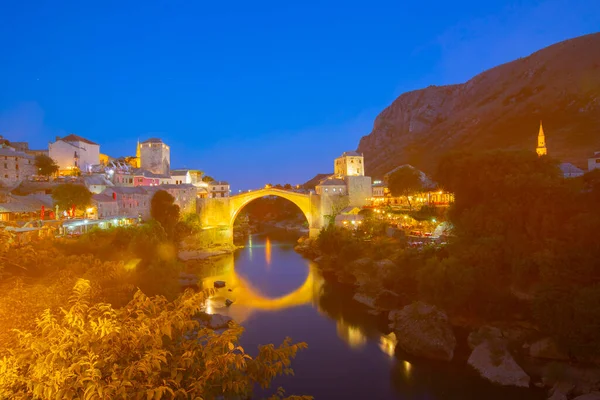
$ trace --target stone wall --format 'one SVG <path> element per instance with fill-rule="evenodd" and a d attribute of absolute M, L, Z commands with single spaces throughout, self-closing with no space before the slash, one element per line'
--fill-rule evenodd
<path fill-rule="evenodd" d="M 0 154 L 0 182 L 3 185 L 8 187 L 13 186 L 28 178 L 36 173 L 36 169 L 34 163 L 34 157 L 23 153 L 10 150 L 6 148 L 2 148 Z"/>
<path fill-rule="evenodd" d="M 143 143 L 140 145 L 141 157 L 141 168 L 152 172 L 158 174 L 168 175 L 170 172 L 170 147 L 161 142 L 153 142 L 151 143 Z"/>
<path fill-rule="evenodd" d="M 364 206 L 368 204 L 372 195 L 372 190 L 371 177 L 365 176 L 347 176 L 343 178 L 345 179 L 347 185 L 349 197 L 349 205 L 353 206 L 360 207 Z"/>

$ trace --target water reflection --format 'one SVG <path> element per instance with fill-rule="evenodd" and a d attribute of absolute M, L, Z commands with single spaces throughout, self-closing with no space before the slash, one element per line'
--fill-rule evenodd
<path fill-rule="evenodd" d="M 324 281 L 319 271 L 308 261 L 293 251 L 293 241 L 283 242 L 274 237 L 250 236 L 243 250 L 214 260 L 206 269 L 206 276 L 201 280 L 203 288 L 213 288 L 214 280 L 226 281 L 226 287 L 218 290 L 205 304 L 206 313 L 228 314 L 247 329 L 242 338 L 249 349 L 265 343 L 278 343 L 287 335 L 295 340 L 308 342 L 309 348 L 293 361 L 297 379 L 276 381 L 273 386 L 282 385 L 291 392 L 304 393 L 327 399 L 351 398 L 454 400 L 469 398 L 484 398 L 488 400 L 537 398 L 529 391 L 521 391 L 494 387 L 479 378 L 462 363 L 440 363 L 414 359 L 396 350 L 396 338 L 394 334 L 385 335 L 387 323 L 367 313 L 365 307 L 354 301 L 352 288 Z M 226 298 L 235 302 L 229 307 L 224 306 Z M 337 370 L 340 376 L 332 376 L 332 370 Z"/>
<path fill-rule="evenodd" d="M 362 331 L 360 327 L 348 323 L 341 317 L 336 323 L 336 329 L 338 336 L 348 344 L 352 348 L 358 348 L 362 347 L 366 344 L 367 340 L 366 335 Z"/>
<path fill-rule="evenodd" d="M 271 242 L 269 237 L 266 238 L 265 249 L 265 257 L 267 269 L 268 270 L 270 266 L 271 262 Z"/>
<path fill-rule="evenodd" d="M 382 351 L 384 353 L 391 357 L 394 357 L 395 353 L 395 349 L 397 342 L 397 340 L 395 335 L 393 332 L 388 335 L 381 335 L 379 345 L 379 347 Z"/>

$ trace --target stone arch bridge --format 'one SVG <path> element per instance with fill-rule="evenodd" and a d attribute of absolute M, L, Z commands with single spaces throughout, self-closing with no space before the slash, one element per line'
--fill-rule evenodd
<path fill-rule="evenodd" d="M 214 242 L 231 243 L 233 239 L 233 225 L 236 218 L 244 207 L 254 200 L 267 196 L 276 196 L 284 198 L 295 204 L 303 213 L 308 221 L 310 237 L 316 237 L 324 224 L 324 217 L 322 211 L 320 196 L 310 192 L 306 194 L 280 189 L 270 188 L 264 188 L 256 190 L 242 193 L 233 196 L 222 198 L 214 198 L 198 199 L 198 212 L 203 228 L 210 237 L 209 241 Z"/>

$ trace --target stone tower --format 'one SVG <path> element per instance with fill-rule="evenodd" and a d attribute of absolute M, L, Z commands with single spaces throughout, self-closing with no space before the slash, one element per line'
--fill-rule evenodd
<path fill-rule="evenodd" d="M 150 138 L 140 144 L 140 166 L 141 168 L 152 172 L 158 174 L 168 175 L 170 172 L 170 147 L 164 143 L 160 138 Z"/>
<path fill-rule="evenodd" d="M 339 157 L 335 159 L 334 166 L 334 174 L 339 177 L 350 176 L 364 176 L 364 159 L 363 155 L 353 151 L 350 152 L 345 152 Z"/>
<path fill-rule="evenodd" d="M 542 123 L 540 120 L 540 126 L 538 136 L 538 144 L 536 150 L 536 151 L 539 157 L 540 156 L 547 155 L 547 150 L 545 140 L 545 136 L 543 130 Z"/>

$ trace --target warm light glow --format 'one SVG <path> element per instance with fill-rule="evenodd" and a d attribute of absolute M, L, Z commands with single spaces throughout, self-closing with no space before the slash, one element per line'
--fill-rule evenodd
<path fill-rule="evenodd" d="M 94 209 L 90 207 L 91 208 L 87 208 L 86 211 L 87 213 L 91 213 L 95 210 Z"/>
<path fill-rule="evenodd" d="M 265 247 L 265 257 L 267 265 L 270 265 L 271 263 L 271 243 L 269 238 L 267 236 Z"/>
<path fill-rule="evenodd" d="M 410 377 L 412 366 L 408 361 L 403 361 L 404 371 L 405 374 L 407 378 Z"/>
<path fill-rule="evenodd" d="M 391 357 L 393 357 L 395 353 L 395 349 L 397 341 L 394 333 L 390 333 L 389 335 L 383 335 L 380 337 L 380 341 L 379 346 L 380 348 L 383 352 Z"/>

